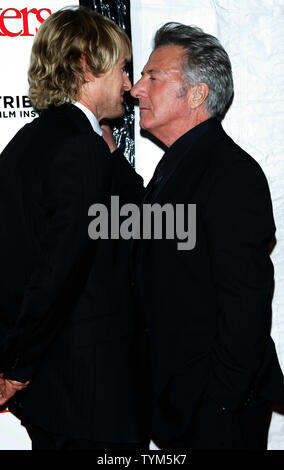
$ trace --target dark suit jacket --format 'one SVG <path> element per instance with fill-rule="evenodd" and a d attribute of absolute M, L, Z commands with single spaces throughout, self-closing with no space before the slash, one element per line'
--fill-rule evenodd
<path fill-rule="evenodd" d="M 1 339 L 0 370 L 6 377 L 22 381 L 32 379 L 26 391 L 16 393 L 15 401 L 22 404 L 22 419 L 24 423 L 34 424 L 54 433 L 100 441 L 135 442 L 144 437 L 140 418 L 141 411 L 139 373 L 136 343 L 136 316 L 129 299 L 129 282 L 125 259 L 125 246 L 118 241 L 106 240 L 91 240 L 88 236 L 88 226 L 91 221 L 87 211 L 93 203 L 109 204 L 110 193 L 118 194 L 113 182 L 116 176 L 125 194 L 133 182 L 141 179 L 119 153 L 111 156 L 106 144 L 93 130 L 86 116 L 75 106 L 68 104 L 43 111 L 40 117 L 23 127 L 4 150 L 0 160 L 0 219 L 1 223 L 0 242 L 1 260 L 0 269 Z"/>
<path fill-rule="evenodd" d="M 228 137 L 217 120 L 211 119 L 193 129 L 176 141 L 166 153 L 163 179 L 155 190 L 151 181 L 146 192 L 145 203 L 196 204 L 196 245 L 193 250 L 177 250 L 177 240 L 140 240 L 133 244 L 134 259 L 132 263 L 134 292 L 149 343 L 152 372 L 152 423 L 154 436 L 160 440 L 175 440 L 189 430 L 192 416 L 205 395 L 219 405 L 233 411 L 241 408 L 254 391 L 254 401 L 283 400 L 283 378 L 270 334 L 270 308 L 273 286 L 273 267 L 266 249 L 266 244 L 273 236 L 275 231 L 270 194 L 265 176 L 257 163 Z"/>

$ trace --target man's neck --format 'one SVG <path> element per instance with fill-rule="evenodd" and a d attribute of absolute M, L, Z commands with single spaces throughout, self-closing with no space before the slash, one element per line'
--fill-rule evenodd
<path fill-rule="evenodd" d="M 182 121 L 178 122 L 173 122 L 171 126 L 170 122 L 164 129 L 160 129 L 157 133 L 149 131 L 168 148 L 183 135 L 198 125 L 205 121 L 209 119 L 210 117 L 207 112 L 203 111 L 195 114 L 187 121 L 186 116 Z"/>
<path fill-rule="evenodd" d="M 96 117 L 92 111 L 87 107 L 86 108 L 85 104 L 81 101 L 73 103 L 78 107 L 78 108 L 82 110 L 90 122 L 92 126 L 94 131 L 101 136 L 102 136 L 102 131 L 100 127 L 99 123 Z"/>

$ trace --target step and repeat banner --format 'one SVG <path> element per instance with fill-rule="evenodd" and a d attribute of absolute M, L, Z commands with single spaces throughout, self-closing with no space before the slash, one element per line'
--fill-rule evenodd
<path fill-rule="evenodd" d="M 270 186 L 277 229 L 277 243 L 272 253 L 272 258 L 275 269 L 275 288 L 273 304 L 272 336 L 275 342 L 281 366 L 284 370 L 284 169 L 284 47 L 284 0 L 215 0 L 130 0 L 134 82 L 138 79 L 151 51 L 153 35 L 157 28 L 167 21 L 176 21 L 198 26 L 219 38 L 232 60 L 235 89 L 234 101 L 223 122 L 225 129 L 233 139 L 259 162 L 265 172 Z M 80 3 L 75 1 L 45 0 L 0 0 L 0 57 L 2 68 L 0 79 L 0 153 L 20 127 L 37 116 L 27 97 L 28 88 L 27 71 L 32 41 L 40 24 L 52 13 L 64 6 Z M 135 159 L 136 169 L 143 177 L 146 184 L 149 180 L 163 152 L 154 144 L 140 134 L 138 110 L 136 110 L 135 129 Z M 8 412 L 0 413 L 0 449 L 31 449 L 31 444 L 25 430 L 16 418 Z M 284 450 L 284 417 L 280 412 L 274 411 L 270 427 L 268 448 L 272 450 Z M 117 1 L 100 2 L 109 7 Z M 85 2 L 94 5 L 99 2 L 89 0 Z"/>
<path fill-rule="evenodd" d="M 52 13 L 64 6 L 71 4 L 66 0 L 0 0 L 0 60 L 1 66 L 0 89 L 0 152 L 19 129 L 26 123 L 32 120 L 36 115 L 27 96 L 28 90 L 27 72 L 33 39 L 41 23 Z M 71 3 L 79 3 L 77 2 L 71 1 Z"/>

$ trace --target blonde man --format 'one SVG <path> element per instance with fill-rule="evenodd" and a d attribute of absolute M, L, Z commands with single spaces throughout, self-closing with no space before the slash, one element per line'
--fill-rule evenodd
<path fill-rule="evenodd" d="M 92 11 L 76 7 L 61 10 L 52 15 L 42 24 L 34 41 L 29 71 L 30 97 L 34 107 L 40 111 L 40 116 L 22 128 L 5 149 L 0 160 L 1 200 L 0 205 L 1 229 L 0 316 L 1 341 L 0 350 L 0 405 L 7 405 L 20 416 L 31 437 L 34 449 L 55 449 L 136 448 L 144 438 L 140 415 L 142 409 L 140 405 L 137 361 L 135 316 L 129 303 L 128 285 L 125 265 L 118 257 L 124 253 L 110 240 L 91 240 L 88 236 L 88 208 L 98 202 L 107 204 L 113 183 L 112 174 L 120 169 L 119 181 L 123 187 L 129 178 L 137 178 L 119 154 L 112 157 L 103 137 L 99 122 L 105 118 L 114 118 L 123 115 L 123 94 L 132 88 L 124 67 L 131 56 L 130 42 L 125 33 L 111 21 Z"/>

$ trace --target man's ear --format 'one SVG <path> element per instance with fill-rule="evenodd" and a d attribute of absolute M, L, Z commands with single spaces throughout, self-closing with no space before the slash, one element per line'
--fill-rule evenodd
<path fill-rule="evenodd" d="M 86 61 L 86 58 L 84 54 L 82 54 L 80 58 L 80 64 L 84 75 L 84 79 L 85 83 L 89 82 L 94 80 L 94 77 L 88 69 Z"/>
<path fill-rule="evenodd" d="M 189 102 L 191 109 L 194 109 L 198 107 L 203 104 L 204 100 L 205 101 L 209 94 L 209 86 L 205 83 L 202 82 L 197 84 L 190 89 Z"/>

